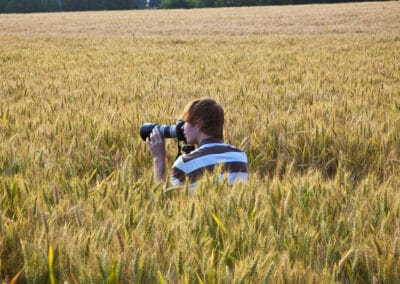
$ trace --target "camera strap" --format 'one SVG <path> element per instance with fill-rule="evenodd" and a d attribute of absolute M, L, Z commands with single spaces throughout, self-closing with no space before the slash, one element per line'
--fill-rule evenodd
<path fill-rule="evenodd" d="M 181 156 L 182 152 L 181 154 L 182 148 L 182 147 L 178 141 L 178 152 L 176 158 L 176 159 L 180 158 L 178 157 Z"/>
<path fill-rule="evenodd" d="M 188 154 L 194 150 L 195 150 L 195 146 L 194 145 L 186 144 L 182 145 L 182 143 L 180 142 L 178 142 L 178 153 L 176 159 L 183 154 L 183 153 Z"/>

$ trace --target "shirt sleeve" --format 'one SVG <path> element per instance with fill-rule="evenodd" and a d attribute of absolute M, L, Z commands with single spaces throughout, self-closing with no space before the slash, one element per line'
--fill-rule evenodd
<path fill-rule="evenodd" d="M 185 169 L 185 165 L 181 156 L 174 162 L 174 164 L 171 170 L 171 174 L 170 183 L 174 186 L 178 186 L 183 185 L 184 182 L 187 174 L 184 169 Z"/>

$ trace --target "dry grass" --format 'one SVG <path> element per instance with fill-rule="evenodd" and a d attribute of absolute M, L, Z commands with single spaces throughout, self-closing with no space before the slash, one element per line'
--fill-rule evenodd
<path fill-rule="evenodd" d="M 99 36 L 160 37 L 236 37 L 282 35 L 313 35 L 351 33 L 384 34 L 399 34 L 400 26 L 400 6 L 398 2 L 370 2 L 366 3 L 326 5 L 254 7 L 207 9 L 180 10 L 138 11 L 67 13 L 16 15 L 0 15 L 0 34 L 29 35 L 40 35 Z"/>
<path fill-rule="evenodd" d="M 74 283 L 161 282 L 181 283 L 302 282 L 321 282 L 396 283 L 400 277 L 400 192 L 400 70 L 399 5 L 395 2 L 378 3 L 177 11 L 158 11 L 5 15 L 0 16 L 0 275 L 4 283 L 15 277 L 24 282 L 41 283 L 53 281 Z M 245 149 L 249 157 L 250 183 L 231 187 L 217 182 L 212 176 L 207 176 L 193 196 L 186 189 L 175 190 L 153 183 L 151 157 L 137 130 L 143 122 L 173 123 L 187 101 L 200 96 L 210 96 L 220 101 L 227 111 L 226 140 Z M 168 140 L 169 164 L 174 160 L 175 141 Z"/>

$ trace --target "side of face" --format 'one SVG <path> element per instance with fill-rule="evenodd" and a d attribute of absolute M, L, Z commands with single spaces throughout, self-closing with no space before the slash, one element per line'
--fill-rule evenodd
<path fill-rule="evenodd" d="M 200 128 L 196 125 L 191 124 L 187 122 L 185 122 L 183 126 L 183 132 L 188 144 L 200 144 L 198 143 L 200 132 Z"/>

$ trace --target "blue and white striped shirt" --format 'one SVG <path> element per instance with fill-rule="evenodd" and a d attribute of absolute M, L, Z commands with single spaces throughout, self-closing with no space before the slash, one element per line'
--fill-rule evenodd
<path fill-rule="evenodd" d="M 187 178 L 193 187 L 202 175 L 207 172 L 212 172 L 217 167 L 221 167 L 222 172 L 220 178 L 224 178 L 226 172 L 228 175 L 228 182 L 231 186 L 236 181 L 241 181 L 246 183 L 248 179 L 247 162 L 247 157 L 245 152 L 235 147 L 225 143 L 218 139 L 212 138 L 208 138 L 196 149 L 190 153 L 180 156 L 175 162 L 172 168 L 171 184 L 175 186 L 183 184 Z"/>

